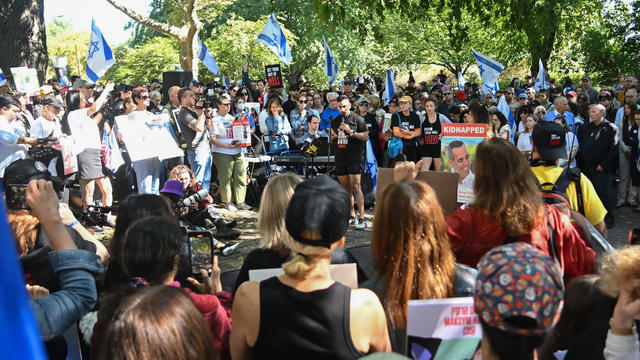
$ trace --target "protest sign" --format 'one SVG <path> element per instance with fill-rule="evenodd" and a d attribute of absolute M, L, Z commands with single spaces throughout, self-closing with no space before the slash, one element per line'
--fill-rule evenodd
<path fill-rule="evenodd" d="M 355 263 L 349 263 L 345 264 L 330 264 L 330 274 L 332 279 L 343 284 L 344 285 L 354 289 L 358 288 L 357 277 L 357 269 Z M 284 274 L 283 268 L 271 268 L 269 269 L 265 269 L 249 270 L 249 280 L 251 281 L 260 282 L 274 276 L 279 276 Z"/>
<path fill-rule="evenodd" d="M 447 172 L 454 172 L 460 175 L 457 196 L 457 202 L 469 204 L 474 200 L 473 186 L 475 176 L 473 172 L 476 148 L 478 144 L 484 140 L 487 136 L 488 124 L 442 124 L 442 151 L 441 155 L 442 159 L 442 171 Z"/>
<path fill-rule="evenodd" d="M 74 144 L 73 139 L 66 136 L 61 136 L 58 140 L 60 147 L 63 161 L 64 175 L 68 175 L 74 172 L 78 171 L 77 157 L 74 151 Z"/>
<path fill-rule="evenodd" d="M 431 186 L 434 190 L 442 207 L 445 216 L 454 212 L 457 207 L 457 200 L 458 180 L 459 176 L 457 173 L 425 171 L 422 171 L 417 174 L 416 180 L 425 182 Z M 377 175 L 376 203 L 380 201 L 381 194 L 387 186 L 394 182 L 393 168 L 379 168 Z"/>
<path fill-rule="evenodd" d="M 119 134 L 120 134 L 132 161 L 136 161 L 156 157 L 162 160 L 175 157 L 180 157 L 185 156 L 183 152 L 178 146 L 167 129 L 165 124 L 169 122 L 169 114 L 152 115 L 144 112 L 133 112 L 128 115 L 122 115 L 115 118 Z"/>
<path fill-rule="evenodd" d="M 236 146 L 247 147 L 251 146 L 251 140 L 250 123 L 245 112 L 243 115 L 232 122 L 233 140 L 238 142 Z"/>
<path fill-rule="evenodd" d="M 260 108 L 261 106 L 259 102 L 246 102 L 245 105 L 245 109 L 254 109 L 256 113 L 256 114 L 260 114 Z"/>
<path fill-rule="evenodd" d="M 265 66 L 265 70 L 269 86 L 274 88 L 283 86 L 282 76 L 280 64 L 276 64 L 274 65 L 269 65 Z"/>
<path fill-rule="evenodd" d="M 37 70 L 32 68 L 22 67 L 13 67 L 11 71 L 16 89 L 16 91 L 21 92 L 26 92 L 29 96 L 33 96 L 37 94 L 40 86 L 37 75 Z"/>
<path fill-rule="evenodd" d="M 67 60 L 65 56 L 58 56 L 54 61 L 54 68 L 58 82 L 61 88 L 67 88 L 72 86 L 70 79 L 69 70 Z"/>
<path fill-rule="evenodd" d="M 436 360 L 441 359 L 454 360 L 471 359 L 480 352 L 482 331 L 479 319 L 475 313 L 472 296 L 462 298 L 452 298 L 432 300 L 410 300 L 408 306 L 407 331 L 407 355 L 413 359 Z"/>

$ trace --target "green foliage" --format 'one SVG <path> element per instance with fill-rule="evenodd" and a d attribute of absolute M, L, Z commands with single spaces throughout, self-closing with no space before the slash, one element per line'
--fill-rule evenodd
<path fill-rule="evenodd" d="M 178 55 L 179 51 L 176 42 L 170 38 L 162 37 L 156 37 L 142 45 L 130 48 L 125 45 L 121 45 L 114 50 L 116 62 L 100 80 L 111 80 L 117 83 L 124 81 L 135 84 L 141 84 L 148 81 L 153 78 L 161 78 L 162 72 L 173 70 L 179 65 Z"/>
<path fill-rule="evenodd" d="M 126 24 L 124 30 L 133 29 L 133 36 L 126 43 L 131 47 L 142 45 L 152 39 L 159 36 L 162 37 L 168 37 L 132 20 Z M 162 0 L 152 0 L 150 4 L 152 9 L 149 15 L 149 18 L 163 23 L 167 23 L 175 20 L 175 16 L 171 17 L 171 11 L 175 6 L 170 2 Z"/>
<path fill-rule="evenodd" d="M 77 31 L 73 29 L 70 22 L 62 17 L 58 17 L 46 25 L 47 33 L 47 49 L 50 63 L 47 69 L 48 70 L 46 75 L 47 79 L 54 77 L 53 62 L 58 56 L 64 56 L 67 58 L 70 74 L 78 74 L 78 68 L 76 58 L 76 52 L 75 47 L 78 46 L 78 53 L 81 71 L 81 75 L 84 76 L 84 68 L 88 51 L 88 46 L 90 35 L 88 31 Z"/>

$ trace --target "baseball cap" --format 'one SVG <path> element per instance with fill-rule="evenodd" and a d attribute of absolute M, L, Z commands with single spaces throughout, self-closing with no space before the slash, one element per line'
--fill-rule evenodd
<path fill-rule="evenodd" d="M 527 336 L 542 335 L 555 325 L 559 317 L 563 301 L 563 281 L 559 266 L 552 258 L 529 244 L 522 242 L 516 242 L 506 245 L 497 247 L 491 250 L 482 257 L 478 265 L 478 274 L 474 291 L 474 305 L 476 314 L 488 325 L 509 333 Z M 525 327 L 517 326 L 511 323 L 510 319 L 523 317 L 532 319 L 532 325 Z"/>
<path fill-rule="evenodd" d="M 79 89 L 83 87 L 85 87 L 90 88 L 95 86 L 96 84 L 93 82 L 87 80 L 81 79 L 77 79 L 73 84 L 73 89 Z"/>
<path fill-rule="evenodd" d="M 543 159 L 551 161 L 562 158 L 567 158 L 565 129 L 562 126 L 553 122 L 546 121 L 542 121 L 534 126 L 531 137 L 537 152 Z"/>
<path fill-rule="evenodd" d="M 466 95 L 464 91 L 462 90 L 460 90 L 456 92 L 456 96 L 458 100 L 464 100 L 466 99 Z"/>
<path fill-rule="evenodd" d="M 341 239 L 347 232 L 351 204 L 348 194 L 338 182 L 325 175 L 319 175 L 297 185 L 288 206 L 285 217 L 286 229 L 294 240 L 307 245 L 330 248 L 333 243 Z"/>
<path fill-rule="evenodd" d="M 514 88 L 512 87 L 508 87 L 504 90 L 507 92 L 514 94 Z"/>
<path fill-rule="evenodd" d="M 527 93 L 520 93 L 518 96 L 518 100 L 521 99 L 526 99 L 529 97 L 525 94 Z"/>
<path fill-rule="evenodd" d="M 587 80 L 591 81 L 591 78 L 589 76 L 585 76 L 580 80 Z"/>
<path fill-rule="evenodd" d="M 350 79 L 345 79 L 344 81 L 343 79 L 343 84 L 353 84 L 353 81 Z"/>
<path fill-rule="evenodd" d="M 48 85 L 44 85 L 39 88 L 39 93 L 42 95 L 53 94 L 54 90 L 52 86 Z"/>
<path fill-rule="evenodd" d="M 567 91 L 567 96 L 568 96 L 572 97 L 577 95 L 578 94 L 574 91 L 569 91 L 568 93 Z"/>
<path fill-rule="evenodd" d="M 603 91 L 602 93 L 601 91 L 601 96 L 599 97 L 604 98 L 602 97 L 612 99 L 612 95 L 610 91 Z"/>
<path fill-rule="evenodd" d="M 178 196 L 183 198 L 184 194 L 183 189 L 183 185 L 180 181 L 176 180 L 167 180 L 164 185 L 160 192 L 161 193 L 173 194 Z"/>
<path fill-rule="evenodd" d="M 20 159 L 13 162 L 7 166 L 4 173 L 3 182 L 5 185 L 26 184 L 32 180 L 44 179 L 45 180 L 52 180 L 52 177 L 45 164 L 39 161 L 32 159 Z"/>
<path fill-rule="evenodd" d="M 54 95 L 48 95 L 41 101 L 42 105 L 50 105 L 60 109 L 64 107 L 64 105 L 60 102 L 58 100 Z"/>

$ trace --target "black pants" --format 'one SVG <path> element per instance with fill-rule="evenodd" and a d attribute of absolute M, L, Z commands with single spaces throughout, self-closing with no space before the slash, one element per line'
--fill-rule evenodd
<path fill-rule="evenodd" d="M 185 217 L 188 221 L 197 226 L 201 227 L 205 227 L 205 220 L 208 219 L 214 224 L 219 221 L 221 217 L 219 213 L 212 204 L 206 207 L 206 208 L 189 212 Z"/>
<path fill-rule="evenodd" d="M 595 190 L 603 204 L 609 214 L 611 214 L 612 208 L 612 193 L 613 195 L 612 186 L 612 179 L 611 174 L 603 171 L 597 171 L 589 169 L 584 171 L 584 173 L 589 179 L 592 183 L 595 189 Z"/>
<path fill-rule="evenodd" d="M 416 162 L 419 160 L 418 155 L 418 146 L 412 145 L 414 146 L 410 145 L 403 144 L 403 152 L 407 158 L 407 161 L 411 161 Z"/>

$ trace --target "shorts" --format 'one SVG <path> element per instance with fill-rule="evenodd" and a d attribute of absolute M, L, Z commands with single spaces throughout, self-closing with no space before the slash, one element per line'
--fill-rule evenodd
<path fill-rule="evenodd" d="M 344 163 L 335 163 L 335 174 L 338 176 L 342 176 L 358 174 L 362 174 L 363 170 L 363 166 L 362 162 L 348 162 Z"/>
<path fill-rule="evenodd" d="M 78 172 L 81 180 L 86 180 L 95 179 L 104 177 L 106 174 L 103 169 L 100 150 L 98 149 L 86 149 L 77 155 L 78 161 Z"/>
<path fill-rule="evenodd" d="M 419 155 L 422 159 L 422 157 L 441 158 L 441 147 L 440 143 L 436 144 L 431 144 L 421 145 L 419 149 Z"/>

